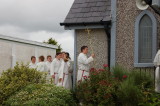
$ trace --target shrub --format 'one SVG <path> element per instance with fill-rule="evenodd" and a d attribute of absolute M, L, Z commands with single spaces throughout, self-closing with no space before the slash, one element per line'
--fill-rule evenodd
<path fill-rule="evenodd" d="M 107 106 L 105 105 L 114 106 L 136 106 L 143 103 L 148 102 L 147 100 L 149 100 L 153 101 L 153 99 L 151 99 L 157 96 L 153 95 L 152 97 L 147 95 L 146 92 L 153 92 L 153 80 L 151 76 L 145 73 L 131 70 L 128 70 L 122 67 L 118 66 L 117 66 L 113 68 L 112 67 L 111 73 L 105 66 L 104 69 L 97 70 L 93 68 L 90 71 L 90 77 L 85 79 L 85 81 L 81 82 L 79 82 L 76 88 L 75 94 L 78 100 L 85 105 L 91 105 Z M 156 99 L 156 101 L 159 101 L 159 99 Z"/>
<path fill-rule="evenodd" d="M 142 94 L 140 89 L 135 85 L 134 80 L 133 78 L 129 78 L 127 79 L 121 83 L 117 92 L 116 91 L 117 95 L 116 93 L 118 100 L 119 104 L 123 105 L 124 106 L 136 106 L 141 100 L 142 102 Z"/>
<path fill-rule="evenodd" d="M 140 73 L 139 70 L 135 70 L 130 72 L 130 78 L 131 76 L 134 80 L 135 85 L 140 86 L 138 87 L 148 88 L 152 88 L 154 85 L 154 79 L 150 76 L 152 75 L 148 75 L 150 74 L 143 71 Z"/>
<path fill-rule="evenodd" d="M 15 69 L 8 69 L 8 70 L 3 72 L 0 78 L 0 104 L 4 104 L 2 103 L 6 100 L 12 95 L 16 92 L 20 90 L 26 86 L 30 84 L 39 83 L 45 83 L 46 79 L 46 76 L 42 73 L 35 70 L 37 69 L 31 69 L 26 65 L 21 64 L 20 66 L 17 62 L 17 65 L 13 68 Z"/>
<path fill-rule="evenodd" d="M 124 75 L 128 76 L 129 72 L 128 70 L 121 66 L 118 65 L 116 66 L 111 69 L 114 76 L 116 78 L 120 80 L 123 80 Z"/>
<path fill-rule="evenodd" d="M 31 84 L 26 87 L 19 92 L 9 98 L 5 103 L 5 105 L 20 106 L 20 105 L 35 106 L 76 106 L 76 104 L 73 99 L 72 95 L 70 91 L 65 89 L 61 87 L 57 87 L 53 85 L 41 84 Z"/>
<path fill-rule="evenodd" d="M 86 78 L 84 82 L 79 82 L 79 83 L 76 89 L 76 93 L 77 97 L 81 103 L 82 102 L 85 105 L 97 105 L 95 106 L 100 105 L 104 106 L 107 105 L 113 105 L 114 103 L 112 102 L 114 98 L 115 92 L 116 92 L 118 83 L 119 83 L 117 79 L 113 78 L 109 70 L 102 69 L 98 70 L 94 69 L 91 69 L 90 76 L 90 78 Z"/>

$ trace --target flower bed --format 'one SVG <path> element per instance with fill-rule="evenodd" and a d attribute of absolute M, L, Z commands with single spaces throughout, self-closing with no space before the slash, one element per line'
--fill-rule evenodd
<path fill-rule="evenodd" d="M 112 68 L 111 72 L 108 70 L 107 65 L 103 65 L 104 68 L 102 69 L 97 70 L 93 68 L 90 71 L 90 77 L 87 78 L 86 76 L 85 81 L 81 82 L 82 81 L 78 82 L 75 93 L 76 97 L 79 101 L 79 102 L 83 103 L 83 105 L 108 106 L 106 105 L 113 106 L 135 106 L 139 105 L 146 106 L 144 103 L 148 102 L 149 103 L 151 99 L 147 93 L 146 95 L 146 92 L 150 92 L 150 94 L 153 94 L 154 90 L 153 87 L 154 87 L 153 83 L 153 79 L 149 75 L 141 73 L 141 74 L 137 71 L 127 70 L 119 66 Z M 159 97 L 155 100 L 160 101 Z M 155 95 L 151 95 L 154 96 L 155 98 Z"/>

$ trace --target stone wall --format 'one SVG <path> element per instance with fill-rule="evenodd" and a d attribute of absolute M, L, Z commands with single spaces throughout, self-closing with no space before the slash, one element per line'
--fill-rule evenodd
<path fill-rule="evenodd" d="M 108 54 L 107 53 L 108 49 L 106 48 L 108 48 L 107 43 L 107 36 L 104 29 L 91 29 L 91 36 L 90 38 L 88 34 L 84 29 L 82 30 L 76 30 L 77 42 L 77 47 L 78 51 L 77 52 L 77 56 L 80 52 L 80 48 L 85 45 L 89 47 L 89 51 L 90 51 L 88 55 L 89 57 L 91 53 L 91 45 L 93 48 L 93 50 L 96 56 L 95 61 L 95 62 L 91 64 L 91 67 L 98 68 L 96 69 L 102 68 L 103 63 L 104 64 L 107 64 L 108 60 L 107 62 L 108 59 L 107 58 Z M 92 43 L 90 46 L 90 42 L 89 40 L 91 38 Z"/>
<path fill-rule="evenodd" d="M 135 22 L 136 18 L 142 11 L 137 8 L 136 5 L 136 0 L 117 0 L 117 20 L 116 43 L 116 63 L 127 67 L 129 68 L 133 68 L 134 66 L 134 44 L 135 26 Z M 149 8 L 148 10 L 152 12 L 156 17 L 158 20 L 158 35 L 157 41 L 158 39 L 158 44 L 159 46 L 160 36 L 160 18 L 153 10 Z"/>

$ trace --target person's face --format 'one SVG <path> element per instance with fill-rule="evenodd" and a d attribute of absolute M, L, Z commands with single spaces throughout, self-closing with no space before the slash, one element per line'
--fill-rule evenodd
<path fill-rule="evenodd" d="M 64 53 L 63 58 L 66 58 L 68 56 L 65 54 Z"/>
<path fill-rule="evenodd" d="M 65 54 L 66 53 L 62 53 L 62 58 L 64 58 Z"/>
<path fill-rule="evenodd" d="M 88 52 L 88 48 L 85 48 L 83 51 L 84 54 L 87 54 Z"/>
<path fill-rule="evenodd" d="M 48 57 L 47 61 L 48 60 L 50 62 L 52 62 L 52 57 Z"/>
<path fill-rule="evenodd" d="M 61 59 L 62 58 L 62 54 L 60 54 L 56 56 L 56 58 Z"/>
<path fill-rule="evenodd" d="M 39 62 L 41 62 L 41 59 L 39 59 Z"/>
<path fill-rule="evenodd" d="M 36 58 L 32 58 L 31 62 L 32 60 L 32 63 L 34 63 L 36 62 Z"/>

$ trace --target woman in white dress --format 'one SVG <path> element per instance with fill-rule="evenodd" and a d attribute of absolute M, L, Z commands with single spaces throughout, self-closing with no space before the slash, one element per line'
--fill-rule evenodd
<path fill-rule="evenodd" d="M 72 86 L 70 80 L 71 82 L 71 78 L 69 74 L 71 73 L 69 73 L 70 63 L 69 58 L 66 53 L 63 57 L 63 58 L 59 72 L 59 79 L 58 86 L 62 86 L 67 89 L 72 89 Z"/>

